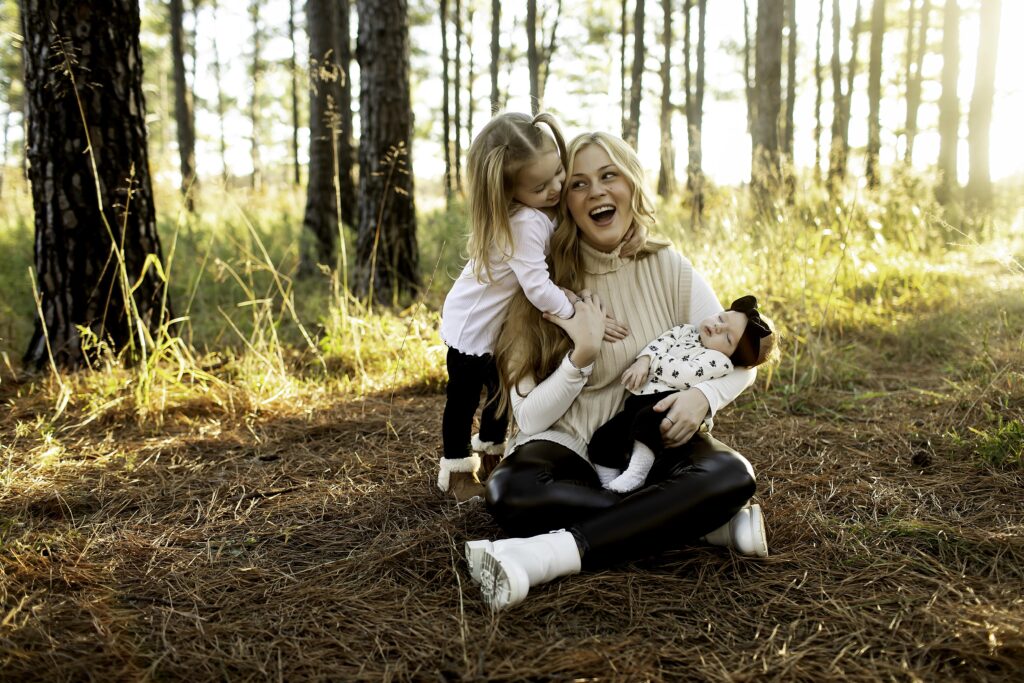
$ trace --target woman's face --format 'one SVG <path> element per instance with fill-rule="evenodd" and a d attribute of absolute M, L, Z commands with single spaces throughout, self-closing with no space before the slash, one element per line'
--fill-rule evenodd
<path fill-rule="evenodd" d="M 631 207 L 632 191 L 630 184 L 602 147 L 596 144 L 589 144 L 576 152 L 571 175 L 568 181 L 567 207 L 585 242 L 600 251 L 612 252 L 621 242 L 634 221 Z"/>

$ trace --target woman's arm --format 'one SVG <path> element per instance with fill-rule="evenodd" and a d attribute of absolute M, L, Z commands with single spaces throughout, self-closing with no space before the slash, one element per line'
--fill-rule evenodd
<path fill-rule="evenodd" d="M 550 231 L 544 223 L 547 219 L 543 215 L 528 209 L 522 209 L 510 217 L 515 241 L 515 249 L 508 262 L 524 293 L 534 307 L 543 312 L 553 314 L 563 319 L 573 317 L 573 306 L 565 292 L 551 281 L 546 260 L 545 252 Z"/>
<path fill-rule="evenodd" d="M 554 373 L 538 384 L 531 378 L 522 380 L 517 387 L 510 392 L 511 406 L 516 423 L 521 431 L 526 434 L 534 434 L 547 430 L 567 411 L 584 387 L 594 367 L 593 363 L 583 368 L 576 368 L 571 362 L 567 353 Z"/>

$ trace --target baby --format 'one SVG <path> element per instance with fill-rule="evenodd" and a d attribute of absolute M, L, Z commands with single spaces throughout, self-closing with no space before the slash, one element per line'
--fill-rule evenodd
<path fill-rule="evenodd" d="M 653 411 L 653 406 L 668 395 L 707 380 L 725 376 L 736 367 L 754 367 L 765 362 L 775 347 L 774 327 L 770 319 L 760 316 L 755 296 L 747 295 L 733 302 L 728 310 L 705 319 L 697 326 L 685 324 L 674 327 L 648 345 L 638 354 L 637 359 L 622 375 L 622 384 L 633 394 L 627 398 L 623 409 L 595 432 L 589 446 L 588 455 L 604 487 L 620 493 L 632 491 L 642 485 L 657 456 L 664 450 L 660 425 L 666 414 Z M 710 429 L 710 416 L 701 427 L 701 432 Z"/>

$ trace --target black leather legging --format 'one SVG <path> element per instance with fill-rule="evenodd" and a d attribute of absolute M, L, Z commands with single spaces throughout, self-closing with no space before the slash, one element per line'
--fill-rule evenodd
<path fill-rule="evenodd" d="M 502 528 L 511 536 L 527 536 L 562 528 L 571 530 L 583 548 L 583 567 L 591 569 L 644 558 L 671 549 L 683 547 L 728 521 L 756 491 L 751 464 L 733 449 L 705 434 L 698 434 L 683 446 L 667 449 L 654 464 L 643 487 L 625 496 L 603 489 L 591 465 L 572 450 L 549 441 L 526 442 L 503 460 L 487 480 L 486 495 L 488 509 Z"/>

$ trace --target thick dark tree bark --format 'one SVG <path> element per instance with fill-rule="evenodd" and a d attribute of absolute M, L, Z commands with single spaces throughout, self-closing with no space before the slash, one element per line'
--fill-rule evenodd
<path fill-rule="evenodd" d="M 630 85 L 630 97 L 629 116 L 626 133 L 624 137 L 625 141 L 635 149 L 638 141 L 640 118 L 640 108 L 642 96 L 642 78 L 644 70 L 645 54 L 644 28 L 645 24 L 645 0 L 635 0 L 635 5 L 633 19 L 633 32 L 634 38 Z"/>
<path fill-rule="evenodd" d="M 357 251 L 357 291 L 377 301 L 392 302 L 404 294 L 414 294 L 419 288 L 418 258 L 411 150 L 413 129 L 409 76 L 409 49 L 407 0 L 357 0 L 359 27 L 357 52 L 361 76 L 360 112 L 361 132 L 359 149 L 360 179 Z"/>
<path fill-rule="evenodd" d="M 149 168 L 142 79 L 143 68 L 139 40 L 140 21 L 138 0 L 102 0 L 67 3 L 50 0 L 25 0 L 21 3 L 29 135 L 27 149 L 35 217 L 35 266 L 42 313 L 23 360 L 28 367 L 43 368 L 49 361 L 48 345 L 58 366 L 77 366 L 87 359 L 77 325 L 86 328 L 116 350 L 127 349 L 131 357 L 138 360 L 149 348 L 148 340 L 140 338 L 139 326 L 153 335 L 173 318 L 165 284 L 154 267 L 145 268 L 148 259 L 163 260 L 156 224 Z"/>
<path fill-rule="evenodd" d="M 352 81 L 350 76 L 352 61 L 352 40 L 350 24 L 351 8 L 350 0 L 336 0 L 334 7 L 336 21 L 334 38 L 336 59 L 340 74 L 340 102 L 338 106 L 339 126 L 336 148 L 339 184 L 338 192 L 341 204 L 341 215 L 343 223 L 348 226 L 355 226 L 357 216 L 356 183 L 355 179 L 356 155 L 352 107 Z"/>
<path fill-rule="evenodd" d="M 815 51 L 815 124 L 814 134 L 815 154 L 815 168 L 814 173 L 816 180 L 821 181 L 821 138 L 823 131 L 821 112 L 823 100 L 823 80 L 821 54 L 821 34 L 823 25 L 825 0 L 819 0 L 819 8 L 816 32 Z"/>
<path fill-rule="evenodd" d="M 530 89 L 531 111 L 534 116 L 540 111 L 540 57 L 537 42 L 537 0 L 527 0 L 527 17 L 526 21 L 527 43 L 527 57 Z"/>
<path fill-rule="evenodd" d="M 927 35 L 931 5 L 930 0 L 923 0 L 920 19 L 918 23 L 918 37 L 916 53 L 916 63 L 913 73 L 908 73 L 907 86 L 907 105 L 905 129 L 906 133 L 906 146 L 904 160 L 908 167 L 912 162 L 914 141 L 917 133 L 917 117 L 921 99 L 922 70 L 925 55 L 927 51 Z"/>
<path fill-rule="evenodd" d="M 501 107 L 501 100 L 498 88 L 498 78 L 500 58 L 500 0 L 492 0 L 491 7 L 491 35 L 490 50 L 491 54 L 490 69 L 490 108 L 492 117 Z"/>
<path fill-rule="evenodd" d="M 959 75 L 959 26 L 960 14 L 957 0 L 946 0 L 943 21 L 943 52 L 942 87 L 939 103 L 939 123 L 940 145 L 938 157 L 939 183 L 936 189 L 936 198 L 943 206 L 952 203 L 959 188 L 957 173 L 957 149 L 959 141 L 960 107 L 957 86 Z"/>
<path fill-rule="evenodd" d="M 995 89 L 995 80 L 1000 28 L 1001 0 L 982 0 L 976 73 L 968 120 L 969 168 L 970 173 L 967 188 L 967 196 L 976 207 L 989 210 L 992 204 L 992 187 L 989 162 L 990 130 Z"/>
<path fill-rule="evenodd" d="M 291 144 L 293 167 L 293 183 L 298 187 L 301 183 L 301 178 L 299 158 L 299 136 L 298 87 L 297 60 L 295 34 L 295 0 L 289 0 L 288 32 L 291 49 L 289 57 L 289 67 L 291 90 L 292 135 Z"/>
<path fill-rule="evenodd" d="M 880 182 L 879 162 L 880 142 L 880 119 L 882 61 L 885 26 L 885 0 L 874 0 L 872 10 L 868 92 L 869 103 L 868 140 L 865 172 L 868 186 L 876 189 Z"/>
<path fill-rule="evenodd" d="M 673 38 L 672 27 L 673 0 L 662 0 L 663 28 L 662 36 L 663 50 L 663 57 L 661 65 L 661 73 L 662 87 L 660 107 L 660 166 L 657 189 L 659 196 L 666 198 L 674 194 L 676 182 L 674 170 L 675 157 L 671 130 L 674 107 L 671 101 L 671 59 Z"/>
<path fill-rule="evenodd" d="M 215 84 L 217 92 L 217 112 L 219 124 L 219 148 L 222 167 L 221 176 L 222 182 L 226 184 L 228 180 L 227 149 L 225 124 L 226 114 L 226 102 L 222 82 L 222 69 L 216 32 L 213 37 L 213 64 Z M 211 0 L 214 26 L 217 25 L 218 0 Z"/>
<path fill-rule="evenodd" d="M 782 150 L 791 164 L 792 163 L 794 131 L 794 115 L 797 77 L 796 72 L 796 60 L 798 50 L 796 16 L 796 0 L 788 0 L 786 9 L 788 33 L 787 40 L 787 91 L 785 109 L 785 123 Z"/>
<path fill-rule="evenodd" d="M 751 184 L 758 200 L 764 200 L 775 191 L 780 179 L 780 147 L 778 126 L 781 104 L 782 25 L 784 14 L 784 0 L 759 0 L 758 7 L 755 52 L 757 101 L 753 135 L 752 173 Z"/>
<path fill-rule="evenodd" d="M 442 152 L 444 156 L 444 170 L 443 183 L 446 201 L 446 205 L 450 208 L 453 198 L 452 148 L 451 137 L 450 95 L 451 85 L 449 75 L 449 54 L 447 37 L 448 31 L 448 0 L 440 0 L 439 4 L 440 24 L 441 28 L 442 88 Z"/>
<path fill-rule="evenodd" d="M 180 164 L 181 182 L 180 189 L 183 195 L 186 209 L 190 212 L 194 211 L 193 195 L 196 182 L 195 149 L 195 130 L 193 106 L 193 94 L 187 82 L 184 59 L 185 53 L 183 20 L 184 14 L 184 0 L 169 0 L 169 16 L 175 104 L 175 118 Z"/>
<path fill-rule="evenodd" d="M 335 182 L 336 169 L 340 170 L 340 160 L 336 156 L 336 139 L 341 134 L 338 104 L 341 98 L 341 81 L 343 75 L 336 61 L 336 3 L 332 0 L 307 0 L 305 12 L 309 42 L 309 127 L 310 135 L 306 206 L 303 225 L 305 233 L 302 243 L 300 273 L 304 276 L 316 274 L 318 264 L 335 267 L 336 247 L 340 236 L 339 215 L 337 202 L 339 189 Z"/>
<path fill-rule="evenodd" d="M 251 186 L 255 191 L 262 188 L 262 165 L 260 152 L 261 108 L 261 101 L 262 93 L 261 89 L 263 68 L 262 57 L 263 30 L 260 23 L 260 0 L 251 0 L 249 10 L 252 23 L 252 59 L 250 75 L 251 89 L 250 111 L 249 112 L 251 124 L 250 153 L 253 168 L 251 178 Z"/>

